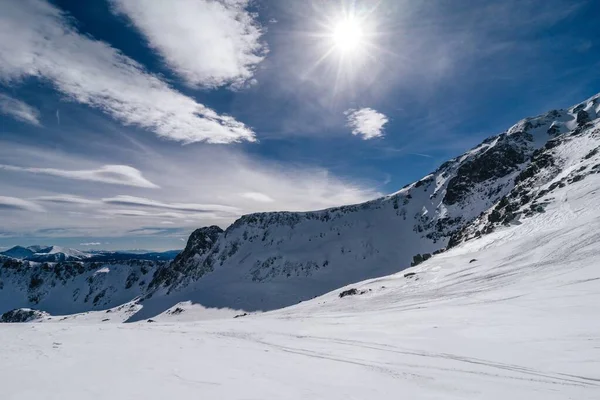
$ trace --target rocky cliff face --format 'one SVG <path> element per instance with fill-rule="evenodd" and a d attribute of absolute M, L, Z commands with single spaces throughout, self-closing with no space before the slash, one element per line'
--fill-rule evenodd
<path fill-rule="evenodd" d="M 213 249 L 219 238 L 224 232 L 219 226 L 211 226 L 195 230 L 190 236 L 184 250 L 174 259 L 172 263 L 166 264 L 157 270 L 150 285 L 151 290 L 160 286 L 171 288 L 175 288 L 186 282 L 192 281 L 201 278 L 204 274 L 212 271 L 212 265 L 204 264 L 205 255 Z"/>

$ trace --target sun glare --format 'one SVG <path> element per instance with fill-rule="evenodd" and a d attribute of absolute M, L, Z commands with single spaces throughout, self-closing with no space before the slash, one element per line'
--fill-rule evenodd
<path fill-rule="evenodd" d="M 362 43 L 364 35 L 363 28 L 358 20 L 354 18 L 345 18 L 345 19 L 338 21 L 335 26 L 333 32 L 333 40 L 336 47 L 343 52 L 350 52 L 358 50 Z"/>
<path fill-rule="evenodd" d="M 305 75 L 318 74 L 325 79 L 331 79 L 332 98 L 338 95 L 344 90 L 351 90 L 356 87 L 356 83 L 378 59 L 383 50 L 379 43 L 384 37 L 381 21 L 378 17 L 380 1 L 360 0 L 339 0 L 328 2 L 320 0 L 311 0 L 317 4 L 321 4 L 322 9 L 315 5 L 316 18 L 311 23 L 311 29 L 306 32 L 306 37 L 311 39 L 310 44 L 314 46 L 315 61 L 309 68 Z"/>

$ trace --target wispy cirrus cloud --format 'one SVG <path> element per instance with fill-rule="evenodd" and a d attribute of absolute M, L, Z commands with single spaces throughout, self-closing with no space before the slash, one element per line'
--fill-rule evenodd
<path fill-rule="evenodd" d="M 237 214 L 241 211 L 238 208 L 224 205 L 206 204 L 194 204 L 172 203 L 168 203 L 145 198 L 125 195 L 120 195 L 115 197 L 102 199 L 103 203 L 110 204 L 128 206 L 137 206 L 180 211 L 189 212 L 224 212 Z"/>
<path fill-rule="evenodd" d="M 102 203 L 96 200 L 87 199 L 79 196 L 64 194 L 59 195 L 45 196 L 40 196 L 35 198 L 34 200 L 39 201 L 58 204 L 77 205 L 97 205 Z"/>
<path fill-rule="evenodd" d="M 64 178 L 46 179 L 46 174 L 27 172 L 23 166 L 12 172 L 0 168 L 0 187 L 12 196 L 42 205 L 47 211 L 42 218 L 29 218 L 27 211 L 12 208 L 0 209 L 0 230 L 10 231 L 10 236 L 43 237 L 44 243 L 54 243 L 61 238 L 68 238 L 68 246 L 76 246 L 84 242 L 105 242 L 108 237 L 121 238 L 113 243 L 125 241 L 132 247 L 133 236 L 128 231 L 145 227 L 166 226 L 181 229 L 184 235 L 201 226 L 218 225 L 225 228 L 243 214 L 265 211 L 304 211 L 362 202 L 381 195 L 368 181 L 358 181 L 336 175 L 326 169 L 308 165 L 277 163 L 249 156 L 231 146 L 177 146 L 164 150 L 160 156 L 137 152 L 138 146 L 128 142 L 119 142 L 129 161 L 144 172 L 143 177 L 162 189 L 149 191 L 144 187 L 117 185 L 102 185 Z M 1 142 L 0 147 L 0 158 L 7 161 L 9 166 L 18 166 L 20 160 L 38 160 L 41 166 L 50 166 L 62 176 L 64 171 L 97 171 L 98 161 L 81 154 L 72 156 L 42 144 L 33 147 Z M 175 246 L 157 230 L 155 237 L 157 247 Z M 123 160 L 119 152 L 106 152 L 104 159 Z M 150 236 L 144 235 L 144 244 L 148 241 Z"/>
<path fill-rule="evenodd" d="M 39 119 L 39 111 L 33 107 L 24 102 L 4 94 L 0 93 L 0 114 L 11 116 L 17 120 L 37 126 L 41 126 Z"/>
<path fill-rule="evenodd" d="M 13 197 L 0 196 L 0 210 L 4 209 L 7 210 L 17 210 L 33 212 L 43 212 L 46 210 L 39 205 L 31 201 Z"/>
<path fill-rule="evenodd" d="M 171 2 L 136 0 L 111 0 L 114 12 L 126 15 L 148 40 L 148 44 L 163 57 L 167 64 L 191 86 L 216 87 L 228 84 L 239 86 L 252 78 L 256 65 L 263 60 L 267 48 L 261 41 L 262 30 L 252 13 L 247 11 L 249 0 L 187 0 Z"/>
<path fill-rule="evenodd" d="M 32 173 L 85 181 L 97 182 L 147 188 L 159 188 L 159 186 L 144 178 L 140 171 L 135 168 L 124 165 L 106 165 L 100 168 L 93 170 L 68 170 L 49 168 L 21 167 L 17 166 L 0 164 L 0 170 Z M 65 202 L 69 200 L 73 203 L 77 199 L 63 197 L 61 201 Z M 55 197 L 55 201 L 60 200 Z"/>
<path fill-rule="evenodd" d="M 2 1 L 2 12 L 0 16 L 0 80 L 11 85 L 27 77 L 47 79 L 61 92 L 71 100 L 99 109 L 127 125 L 134 125 L 152 131 L 160 137 L 185 143 L 199 142 L 226 143 L 255 140 L 253 131 L 242 123 L 227 115 L 222 115 L 175 90 L 157 76 L 146 71 L 144 67 L 106 43 L 81 34 L 72 26 L 70 20 L 57 8 L 44 0 L 22 0 L 18 1 Z"/>
<path fill-rule="evenodd" d="M 274 199 L 267 195 L 263 193 L 255 192 L 248 192 L 240 194 L 242 197 L 258 202 L 267 203 L 271 203 L 275 201 Z"/>
<path fill-rule="evenodd" d="M 364 108 L 356 110 L 354 109 L 347 110 L 345 113 L 347 117 L 347 124 L 352 130 L 352 135 L 362 136 L 363 140 L 367 140 L 383 136 L 384 125 L 389 121 L 385 115 L 370 108 Z"/>

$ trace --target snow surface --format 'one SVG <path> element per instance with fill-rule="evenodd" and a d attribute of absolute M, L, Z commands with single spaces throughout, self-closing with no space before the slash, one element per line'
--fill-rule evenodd
<path fill-rule="evenodd" d="M 96 318 L 49 323 L 7 324 L 0 327 L 0 381 L 3 399 L 126 399 L 202 398 L 211 399 L 518 399 L 600 399 L 600 196 L 600 174 L 596 174 L 552 193 L 555 200 L 547 206 L 545 212 L 462 245 L 403 272 L 354 284 L 289 308 L 234 319 L 223 314 L 217 320 L 196 322 L 141 322 L 129 324 L 98 323 Z M 355 287 L 361 295 L 339 297 L 340 291 Z"/>

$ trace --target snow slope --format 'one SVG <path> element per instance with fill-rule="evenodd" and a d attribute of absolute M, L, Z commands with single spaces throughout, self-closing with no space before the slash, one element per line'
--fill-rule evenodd
<path fill-rule="evenodd" d="M 43 263 L 9 259 L 4 261 L 0 271 L 0 314 L 13 309 L 27 307 L 33 308 L 57 315 L 80 313 L 95 310 L 103 310 L 123 305 L 145 294 L 156 269 L 166 263 L 159 261 L 134 260 L 107 262 L 83 262 L 75 261 L 52 263 Z"/>
<path fill-rule="evenodd" d="M 211 399 L 467 399 L 590 400 L 600 398 L 600 199 L 600 174 L 593 173 L 571 184 L 556 188 L 544 210 L 497 228 L 478 239 L 469 240 L 410 269 L 395 274 L 356 283 L 295 306 L 263 314 L 201 322 L 142 322 L 122 325 L 79 321 L 56 323 L 7 324 L 0 326 L 0 381 L 4 399 L 206 398 Z M 355 288 L 359 294 L 339 298 L 340 292 Z"/>
<path fill-rule="evenodd" d="M 507 223 L 515 223 L 543 210 L 552 200 L 552 193 L 557 187 L 571 185 L 584 176 L 600 171 L 600 160 L 597 153 L 600 146 L 599 122 L 600 94 L 576 106 L 563 110 L 554 110 L 539 116 L 522 120 L 501 134 L 490 138 L 463 155 L 447 162 L 431 174 L 391 195 L 366 203 L 306 213 L 278 212 L 245 215 L 223 232 L 212 230 L 210 240 L 202 240 L 195 252 L 191 243 L 175 262 L 161 269 L 151 285 L 152 293 L 143 301 L 144 309 L 131 320 L 150 318 L 183 301 L 190 301 L 204 306 L 259 311 L 271 310 L 296 304 L 353 282 L 390 274 L 407 268 L 413 262 L 473 237 L 479 237 Z M 209 231 L 197 231 L 203 237 Z"/>

